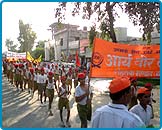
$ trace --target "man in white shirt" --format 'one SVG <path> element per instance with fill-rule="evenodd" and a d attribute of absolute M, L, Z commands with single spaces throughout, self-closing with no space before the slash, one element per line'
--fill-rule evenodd
<path fill-rule="evenodd" d="M 80 83 L 76 88 L 75 91 L 75 99 L 77 103 L 77 107 L 78 113 L 81 123 L 81 128 L 87 128 L 87 120 L 91 121 L 89 120 L 91 120 L 92 108 L 91 103 L 93 95 L 92 91 L 91 90 L 88 85 L 89 84 L 85 84 L 85 77 L 86 77 L 84 73 L 78 73 L 78 79 Z"/>
<path fill-rule="evenodd" d="M 110 97 L 112 100 L 112 102 L 99 108 L 93 113 L 91 125 L 92 125 L 92 128 L 132 128 L 145 127 L 145 126 L 141 119 L 136 115 L 128 111 L 127 105 L 130 101 L 131 97 L 131 84 L 129 78 L 125 77 L 119 77 L 112 80 L 109 87 L 110 93 Z"/>
<path fill-rule="evenodd" d="M 40 94 L 41 107 L 42 105 L 43 107 L 43 102 L 42 99 L 44 94 L 44 103 L 46 103 L 46 92 L 45 94 L 46 88 L 46 84 L 47 76 L 44 71 L 44 68 L 41 68 L 40 71 L 40 73 L 37 78 L 39 79 L 37 79 L 38 87 L 38 91 Z"/>
<path fill-rule="evenodd" d="M 142 87 L 138 89 L 138 92 L 137 97 L 139 101 L 139 104 L 136 105 L 129 110 L 134 113 L 140 117 L 143 122 L 144 122 L 147 127 L 152 127 L 152 124 L 151 126 L 150 122 L 152 115 L 152 109 L 150 105 L 148 105 L 150 101 L 151 92 L 146 88 L 144 87 Z"/>

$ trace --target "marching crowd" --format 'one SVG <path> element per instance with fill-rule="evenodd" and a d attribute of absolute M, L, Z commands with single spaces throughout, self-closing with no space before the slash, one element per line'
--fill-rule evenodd
<path fill-rule="evenodd" d="M 71 125 L 69 121 L 70 115 L 69 96 L 71 95 L 72 85 L 72 80 L 74 83 L 74 88 L 76 88 L 75 94 L 76 100 L 78 103 L 77 108 L 78 106 L 78 111 L 81 122 L 81 127 L 87 127 L 87 123 L 86 116 L 88 110 L 91 115 L 91 105 L 86 105 L 88 104 L 87 102 L 91 103 L 92 96 L 92 92 L 89 87 L 87 83 L 88 83 L 88 71 L 85 69 L 80 70 L 80 68 L 69 67 L 67 72 L 67 69 L 66 71 L 64 65 L 61 66 L 55 63 L 43 63 L 37 64 L 29 62 L 19 61 L 19 62 L 4 60 L 3 63 L 3 72 L 7 77 L 9 82 L 15 87 L 16 87 L 17 91 L 22 92 L 26 89 L 28 89 L 28 91 L 33 97 L 36 90 L 38 90 L 38 99 L 40 99 L 40 102 L 41 106 L 47 105 L 46 104 L 46 100 L 48 97 L 48 110 L 49 116 L 53 116 L 52 110 L 52 105 L 54 97 L 54 93 L 57 93 L 58 97 L 59 97 L 58 106 L 60 113 L 61 126 L 64 127 L 71 127 Z M 67 111 L 67 119 L 65 123 L 64 123 L 62 115 L 64 106 Z M 82 79 L 85 79 L 86 77 L 86 82 Z M 79 82 L 79 87 L 78 85 Z"/>
<path fill-rule="evenodd" d="M 48 112 L 49 116 L 53 116 L 52 109 L 52 105 L 54 97 L 54 93 L 58 93 L 57 94 L 59 98 L 58 103 L 58 107 L 60 114 L 60 119 L 62 127 L 72 127 L 69 121 L 71 112 L 70 110 L 69 101 L 69 97 L 72 93 L 72 81 L 74 81 L 74 85 L 75 91 L 74 96 L 77 103 L 77 109 L 81 124 L 81 128 L 87 128 L 87 121 L 91 121 L 91 128 L 124 128 L 147 127 L 153 127 L 150 121 L 153 117 L 153 112 L 152 101 L 156 102 L 152 98 L 152 87 L 153 87 L 151 83 L 146 83 L 144 87 L 137 88 L 137 78 L 119 77 L 113 79 L 108 87 L 110 92 L 109 94 L 112 101 L 106 105 L 96 109 L 94 113 L 92 113 L 92 103 L 93 95 L 92 90 L 89 84 L 89 72 L 86 68 L 84 69 L 80 69 L 77 67 L 69 67 L 66 72 L 64 65 L 60 66 L 55 63 L 49 63 L 37 64 L 25 61 L 21 61 L 17 62 L 13 61 L 3 60 L 3 74 L 7 77 L 9 82 L 20 92 L 26 90 L 27 88 L 28 92 L 34 96 L 35 91 L 38 91 L 38 98 L 42 107 L 46 104 L 46 98 L 48 98 Z M 67 111 L 67 115 L 66 122 L 63 121 L 63 114 L 64 106 Z"/>

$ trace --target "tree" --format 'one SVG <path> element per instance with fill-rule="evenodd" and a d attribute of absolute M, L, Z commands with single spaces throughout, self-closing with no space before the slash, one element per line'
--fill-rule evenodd
<path fill-rule="evenodd" d="M 117 15 L 117 11 L 116 13 L 115 8 L 118 4 L 120 7 L 120 3 L 116 2 L 72 2 L 74 3 L 70 3 L 75 6 L 74 7 L 71 12 L 72 16 L 79 15 L 82 13 L 82 18 L 85 19 L 90 19 L 91 17 L 95 17 L 96 21 L 101 23 L 100 29 L 105 33 L 102 34 L 108 38 L 109 37 L 111 38 L 113 42 L 117 42 L 115 33 L 114 28 L 115 15 L 116 17 Z M 58 18 L 58 22 L 62 22 L 65 18 L 65 14 L 67 6 L 67 2 L 60 2 L 58 7 L 56 8 L 55 17 Z M 72 6 L 71 7 L 72 9 Z"/>
<path fill-rule="evenodd" d="M 97 35 L 96 27 L 97 26 L 93 25 L 90 30 L 89 33 L 89 37 L 90 47 L 91 49 L 93 45 L 93 41 L 94 39 Z"/>
<path fill-rule="evenodd" d="M 131 20 L 133 21 L 134 25 L 138 25 L 143 27 L 143 39 L 146 39 L 149 45 L 151 42 L 151 33 L 153 30 L 155 26 L 158 30 L 159 33 L 160 29 L 159 27 L 160 25 L 160 3 L 156 2 L 126 2 L 125 5 L 125 11 L 128 15 Z"/>
<path fill-rule="evenodd" d="M 16 52 L 17 50 L 16 49 L 17 45 L 14 45 L 14 42 L 10 39 L 6 39 L 5 44 L 8 50 L 11 51 Z"/>
<path fill-rule="evenodd" d="M 31 52 L 31 56 L 32 55 L 34 59 L 38 58 L 41 54 L 43 59 L 44 57 L 45 59 L 45 52 L 44 48 L 36 48 L 35 50 Z"/>
<path fill-rule="evenodd" d="M 24 24 L 22 20 L 19 20 L 19 28 L 20 34 L 19 32 L 19 37 L 17 38 L 20 43 L 20 52 L 26 52 L 32 49 L 34 45 L 34 42 L 37 37 L 36 38 L 36 34 L 33 30 L 32 32 L 32 29 L 29 24 Z"/>
<path fill-rule="evenodd" d="M 36 48 L 44 48 L 45 46 L 45 42 L 47 41 L 40 41 L 42 40 L 38 41 L 38 45 L 37 43 Z"/>
<path fill-rule="evenodd" d="M 41 40 L 37 42 L 39 43 L 36 45 L 36 49 L 33 51 L 31 53 L 34 58 L 38 58 L 41 54 L 43 59 L 44 57 L 45 59 L 45 48 L 44 50 L 45 46 L 45 43 L 48 41 L 44 40 L 44 41 Z M 48 47 L 50 48 L 49 52 L 50 56 L 49 56 L 51 61 L 53 58 L 54 60 L 54 47 L 52 46 Z"/>
<path fill-rule="evenodd" d="M 43 59 L 44 57 L 45 59 L 45 49 L 44 51 L 45 43 L 47 41 L 43 40 L 45 41 L 40 40 L 40 42 L 39 40 L 36 46 L 36 49 L 31 52 L 31 54 L 34 58 L 38 58 L 41 54 Z"/>

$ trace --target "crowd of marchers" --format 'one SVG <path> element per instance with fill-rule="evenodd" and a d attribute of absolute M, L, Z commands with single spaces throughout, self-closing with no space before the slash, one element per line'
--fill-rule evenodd
<path fill-rule="evenodd" d="M 69 120 L 71 111 L 70 110 L 69 101 L 69 97 L 72 93 L 72 86 L 75 89 L 74 96 L 77 106 L 78 113 L 80 120 L 81 124 L 81 128 L 88 128 L 87 122 L 91 120 L 91 126 L 89 127 L 96 128 L 136 128 L 153 127 L 153 124 L 150 124 L 150 120 L 154 117 L 152 103 L 156 101 L 152 97 L 152 93 L 153 85 L 150 83 L 146 83 L 144 87 L 137 88 L 137 77 L 117 77 L 113 79 L 108 87 L 109 89 L 109 95 L 111 99 L 110 103 L 98 108 L 92 114 L 92 107 L 93 93 L 89 81 L 90 81 L 89 70 L 85 68 L 81 69 L 78 67 L 69 67 L 66 71 L 64 65 L 61 66 L 56 63 L 34 63 L 26 61 L 13 61 L 3 60 L 3 73 L 7 78 L 14 88 L 15 86 L 18 92 L 22 92 L 26 89 L 33 96 L 36 91 L 38 91 L 38 97 L 41 107 L 45 105 L 48 99 L 48 112 L 49 116 L 54 116 L 52 110 L 52 103 L 56 92 L 59 98 L 58 103 L 58 107 L 60 114 L 60 125 L 63 127 L 73 127 Z M 63 120 L 63 108 L 67 109 L 66 121 Z M 74 86 L 71 85 L 74 84 Z"/>

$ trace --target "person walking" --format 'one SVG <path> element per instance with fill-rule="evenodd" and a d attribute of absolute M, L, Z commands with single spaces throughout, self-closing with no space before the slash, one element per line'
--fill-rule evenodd
<path fill-rule="evenodd" d="M 131 109 L 134 105 L 138 104 L 137 99 L 137 78 L 134 77 L 130 78 L 130 79 L 132 87 L 132 95 L 131 100 L 128 106 L 128 109 Z"/>
<path fill-rule="evenodd" d="M 53 101 L 54 95 L 54 88 L 57 89 L 56 83 L 53 77 L 53 73 L 52 72 L 48 72 L 48 74 L 46 82 L 46 86 L 47 86 L 46 90 L 46 94 L 49 100 L 48 110 L 49 112 L 49 116 L 53 116 L 52 109 L 51 111 L 51 106 Z"/>
<path fill-rule="evenodd" d="M 152 88 L 153 90 L 153 85 L 152 84 L 148 82 L 148 83 L 145 84 L 145 88 L 146 88 L 150 91 L 151 95 L 149 105 L 151 106 L 152 110 L 152 115 L 151 119 L 155 118 L 154 117 L 154 112 L 152 103 L 156 103 L 156 100 L 154 100 L 153 95 Z"/>
<path fill-rule="evenodd" d="M 109 86 L 110 93 L 110 97 L 112 101 L 112 102 L 99 108 L 93 113 L 92 118 L 92 123 L 91 121 L 92 128 L 132 128 L 145 127 L 145 125 L 143 122 L 136 114 L 129 112 L 127 106 L 130 101 L 131 97 L 131 83 L 128 77 L 117 77 L 112 80 Z"/>
<path fill-rule="evenodd" d="M 133 112 L 134 113 L 139 116 L 144 123 L 145 123 L 146 127 L 153 127 L 152 123 L 151 125 L 150 122 L 152 115 L 152 109 L 150 105 L 147 105 L 150 103 L 150 99 L 151 93 L 147 88 L 143 87 L 142 87 L 138 89 L 137 96 L 138 101 L 139 99 L 139 104 L 136 105 L 132 107 L 129 111 Z"/>
<path fill-rule="evenodd" d="M 44 72 L 44 68 L 41 68 L 40 71 L 40 73 L 37 78 L 39 78 L 36 80 L 38 80 L 37 84 L 38 82 L 38 91 L 40 94 L 41 107 L 42 106 L 44 106 L 43 103 L 42 99 L 43 101 L 43 94 L 44 96 L 44 103 L 46 103 L 46 92 L 45 94 L 46 88 L 46 84 L 47 76 Z"/>
<path fill-rule="evenodd" d="M 71 127 L 71 125 L 69 121 L 70 115 L 70 108 L 68 96 L 70 95 L 69 87 L 66 85 L 66 76 L 61 76 L 61 81 L 62 85 L 59 87 L 58 96 L 59 96 L 58 107 L 60 111 L 61 126 L 63 127 L 68 126 L 66 127 Z M 67 108 L 67 115 L 66 124 L 64 123 L 63 118 L 63 114 L 62 116 L 64 106 L 66 110 Z"/>
<path fill-rule="evenodd" d="M 70 92 L 71 92 L 72 86 L 72 82 L 73 74 L 72 67 L 70 67 L 68 72 L 67 73 L 67 84 L 70 88 Z"/>
<path fill-rule="evenodd" d="M 60 73 L 58 65 L 56 63 L 54 71 L 54 78 L 56 82 L 58 87 L 59 87 L 60 83 L 59 77 L 60 75 Z"/>
<path fill-rule="evenodd" d="M 91 103 L 93 95 L 91 89 L 90 91 L 89 85 L 85 83 L 85 79 L 86 77 L 85 73 L 78 73 L 78 79 L 80 83 L 76 88 L 75 91 L 75 99 L 77 103 L 77 108 L 79 117 L 81 121 L 81 128 L 87 128 L 87 120 L 91 121 L 91 117 L 92 111 Z"/>
<path fill-rule="evenodd" d="M 14 80 L 17 91 L 19 91 L 19 87 L 18 89 L 20 78 L 20 73 L 19 64 L 15 64 L 15 68 L 14 73 L 15 77 L 14 75 Z"/>
<path fill-rule="evenodd" d="M 28 84 L 28 92 L 31 93 L 32 97 L 33 96 L 34 84 L 34 68 L 30 68 L 29 71 L 30 71 L 29 75 Z"/>

